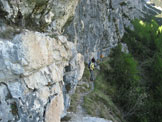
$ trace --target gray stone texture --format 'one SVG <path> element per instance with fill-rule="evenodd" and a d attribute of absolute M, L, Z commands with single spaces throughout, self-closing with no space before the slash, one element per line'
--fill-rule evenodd
<path fill-rule="evenodd" d="M 64 33 L 67 35 L 68 39 L 73 41 L 77 46 L 77 50 L 84 55 L 85 59 L 87 62 L 93 57 L 94 57 L 99 60 L 99 56 L 102 54 L 105 56 L 109 55 L 110 51 L 110 49 L 117 45 L 117 44 L 121 39 L 125 31 L 125 27 L 130 27 L 132 26 L 130 22 L 132 20 L 141 16 L 142 7 L 141 0 L 135 0 L 137 1 L 129 0 L 80 0 L 79 4 L 76 9 L 76 12 L 74 18 L 72 22 L 69 26 L 65 27 Z"/>
<path fill-rule="evenodd" d="M 30 28 L 31 29 L 38 29 L 38 28 L 42 30 L 56 30 L 60 31 L 69 19 L 72 18 L 75 12 L 75 8 L 78 4 L 78 0 L 34 0 L 0 0 L 0 8 L 1 14 L 3 14 L 5 19 L 11 23 L 21 26 Z"/>
<path fill-rule="evenodd" d="M 0 58 L 1 56 L 0 65 L 0 75 L 1 73 L 0 82 L 0 120 L 4 122 L 10 121 L 13 122 L 17 121 L 24 122 L 59 122 L 62 115 L 64 115 L 68 107 L 66 101 L 70 100 L 66 96 L 66 100 L 63 99 L 68 93 L 66 90 L 63 95 L 63 89 L 66 85 L 66 82 L 70 82 L 75 86 L 81 78 L 83 74 L 84 68 L 84 59 L 82 55 L 77 53 L 77 51 L 73 43 L 67 41 L 66 37 L 59 35 L 55 38 L 52 38 L 47 35 L 42 33 L 25 30 L 20 34 L 16 35 L 12 40 L 0 40 Z M 70 64 L 72 70 L 68 70 L 76 77 L 69 77 L 69 79 L 63 82 L 63 76 L 67 76 L 66 75 L 65 67 Z M 75 90 L 73 86 L 71 90 Z"/>

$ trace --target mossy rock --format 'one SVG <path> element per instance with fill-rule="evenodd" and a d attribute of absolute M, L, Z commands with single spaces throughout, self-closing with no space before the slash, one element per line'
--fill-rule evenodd
<path fill-rule="evenodd" d="M 14 103 L 11 103 L 11 111 L 14 116 L 18 115 L 18 110 L 16 102 L 12 102 Z"/>
<path fill-rule="evenodd" d="M 42 6 L 47 3 L 47 0 L 27 0 L 27 2 L 29 5 L 34 4 L 38 6 Z"/>

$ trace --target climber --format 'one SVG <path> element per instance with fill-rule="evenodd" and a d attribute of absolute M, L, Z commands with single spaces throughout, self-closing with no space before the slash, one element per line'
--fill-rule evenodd
<path fill-rule="evenodd" d="M 89 63 L 88 66 L 88 67 L 90 71 L 90 81 L 94 81 L 94 76 L 95 78 L 94 74 L 94 70 L 96 66 L 96 62 L 94 56 Z"/>

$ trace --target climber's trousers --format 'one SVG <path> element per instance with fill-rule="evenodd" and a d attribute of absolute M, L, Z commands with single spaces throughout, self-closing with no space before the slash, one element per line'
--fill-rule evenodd
<path fill-rule="evenodd" d="M 95 80 L 94 71 L 90 70 L 90 81 L 94 81 Z"/>

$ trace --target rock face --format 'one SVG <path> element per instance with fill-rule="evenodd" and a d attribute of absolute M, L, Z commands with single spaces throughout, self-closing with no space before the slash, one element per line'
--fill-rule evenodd
<path fill-rule="evenodd" d="M 84 68 L 84 59 L 82 55 L 77 53 L 76 47 L 72 42 L 68 42 L 66 37 L 60 34 L 59 33 L 66 24 L 69 21 L 74 17 L 75 9 L 78 4 L 78 0 L 67 0 L 63 1 L 57 0 L 16 0 L 14 1 L 0 0 L 0 106 L 1 110 L 0 115 L 0 120 L 5 122 L 9 121 L 16 122 L 14 121 L 25 122 L 59 122 L 61 117 L 61 116 L 65 115 L 66 111 L 69 106 L 70 102 L 70 93 L 73 93 L 77 84 L 78 80 L 80 80 L 83 74 Z M 45 31 L 47 33 L 39 33 Z"/>
<path fill-rule="evenodd" d="M 16 36 L 12 41 L 5 41 L 5 42 L 1 40 L 0 45 L 1 43 L 1 50 L 0 48 L 1 54 L 1 65 L 3 70 L 0 74 L 1 74 L 1 81 L 9 81 L 10 79 L 17 78 L 17 76 L 21 75 L 22 76 L 27 76 L 31 74 L 34 74 L 27 78 L 29 79 L 25 78 L 28 80 L 28 87 L 32 89 L 37 88 L 39 87 L 35 75 L 40 76 L 41 76 L 41 74 L 37 74 L 35 70 L 37 70 L 49 65 L 49 67 L 53 68 L 57 67 L 54 65 L 61 65 L 59 70 L 55 72 L 53 74 L 57 76 L 58 75 L 59 77 L 60 72 L 57 72 L 59 71 L 63 72 L 63 67 L 69 63 L 67 62 L 73 53 L 70 51 L 71 46 L 73 46 L 73 44 L 68 42 L 64 40 L 62 40 L 66 42 L 61 42 L 61 40 L 56 41 L 56 39 L 53 39 L 40 33 L 34 32 L 26 32 Z M 63 76 L 56 78 L 55 76 L 55 80 L 60 81 L 62 77 Z M 30 82 L 30 79 L 36 79 L 35 82 Z M 44 83 L 42 78 L 42 84 L 40 85 L 45 85 L 48 83 Z M 46 69 L 41 69 L 47 71 L 49 71 Z M 48 74 L 51 72 L 47 73 Z"/>
<path fill-rule="evenodd" d="M 17 25 L 24 26 L 30 28 L 35 28 L 43 30 L 59 30 L 59 32 L 66 23 L 68 21 L 73 17 L 75 10 L 76 5 L 77 7 L 78 1 L 79 0 L 66 0 L 62 1 L 58 0 L 10 0 L 0 0 L 0 11 L 4 18 L 11 23 L 13 23 Z"/>
<path fill-rule="evenodd" d="M 134 1 L 130 0 L 80 0 L 78 7 L 77 5 L 75 16 L 72 23 L 68 26 L 65 28 L 65 32 L 63 33 L 67 34 L 68 38 L 77 44 L 77 49 L 80 53 L 84 54 L 84 56 L 87 62 L 93 55 L 95 58 L 99 58 L 100 54 L 107 56 L 110 52 L 110 49 L 114 47 L 121 39 L 125 31 L 125 27 L 131 27 L 131 25 L 130 21 L 136 18 L 141 16 L 142 6 L 142 0 L 138 0 Z"/>
<path fill-rule="evenodd" d="M 58 95 L 57 94 L 56 98 L 53 98 L 51 102 L 52 103 L 48 105 L 46 110 L 46 114 L 45 121 L 48 122 L 59 122 L 61 118 L 61 116 L 60 116 L 62 113 L 64 109 L 64 105 L 63 102 L 64 104 L 63 95 L 62 93 Z"/>
<path fill-rule="evenodd" d="M 87 0 L 66 0 L 62 1 L 58 0 L 18 0 L 12 1 L 0 0 L 0 11 L 3 16 L 2 17 L 6 21 L 15 25 L 18 25 L 19 27 L 28 28 L 35 30 L 46 32 L 53 33 L 53 31 L 63 32 L 67 36 L 69 41 L 71 41 L 75 43 L 77 47 L 77 51 L 82 54 L 83 54 L 87 62 L 94 56 L 98 60 L 101 54 L 105 56 L 109 55 L 111 48 L 117 45 L 117 44 L 121 39 L 125 31 L 125 27 L 131 27 L 132 29 L 131 20 L 138 18 L 142 16 L 143 4 L 142 0 L 138 0 L 134 1 L 130 0 Z"/>
<path fill-rule="evenodd" d="M 9 41 L 4 40 L 0 39 L 0 70 L 0 103 L 0 107 L 3 112 L 0 112 L 0 119 L 5 122 L 9 121 L 32 122 L 59 122 L 62 115 L 68 106 L 64 107 L 64 103 L 63 90 L 64 85 L 63 78 L 65 70 L 64 67 L 69 65 L 69 62 L 76 62 L 76 64 L 70 66 L 74 66 L 73 71 L 76 75 L 74 79 L 76 84 L 83 74 L 84 66 L 82 68 L 79 66 L 84 64 L 83 57 L 74 49 L 75 45 L 71 42 L 68 42 L 64 36 L 58 35 L 57 39 L 48 36 L 38 32 L 26 31 L 14 37 L 14 39 Z"/>
<path fill-rule="evenodd" d="M 65 115 L 70 103 L 70 95 L 74 93 L 77 84 L 83 75 L 84 67 L 84 61 L 88 62 L 93 55 L 97 60 L 101 54 L 105 56 L 109 55 L 110 51 L 121 39 L 125 31 L 124 27 L 132 27 L 130 21 L 135 18 L 141 16 L 142 7 L 141 0 L 131 1 L 133 0 L 0 0 L 0 111 L 0 121 L 5 122 L 16 122 L 14 121 L 23 122 L 59 122 L 61 117 Z"/>
<path fill-rule="evenodd" d="M 84 58 L 80 53 L 78 54 L 75 53 L 77 52 L 73 53 L 74 56 L 69 63 L 70 64 L 66 67 L 65 68 L 64 80 L 65 84 L 63 89 L 64 95 L 64 100 L 65 106 L 67 109 L 70 105 L 70 97 L 75 91 L 75 89 L 77 85 L 79 80 L 81 80 L 84 70 L 85 66 L 84 65 Z M 76 48 L 75 49 L 76 51 Z M 66 111 L 65 112 L 66 114 Z"/>

